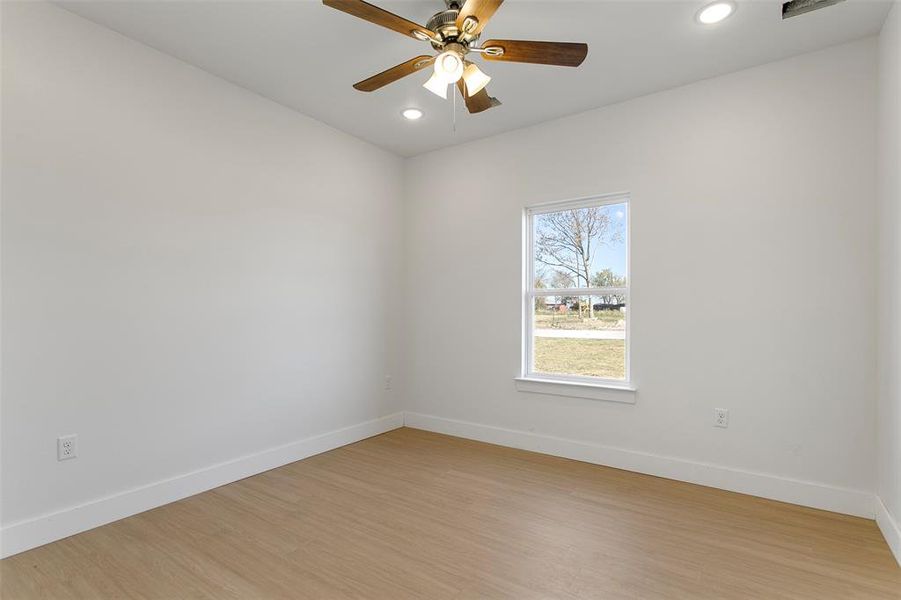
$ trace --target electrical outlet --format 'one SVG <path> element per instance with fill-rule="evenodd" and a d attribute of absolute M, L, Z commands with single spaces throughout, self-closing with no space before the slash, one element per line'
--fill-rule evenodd
<path fill-rule="evenodd" d="M 77 434 L 73 434 L 71 435 L 63 436 L 58 438 L 57 441 L 58 460 L 61 461 L 77 458 L 78 448 L 77 442 L 78 442 Z"/>
<path fill-rule="evenodd" d="M 729 413 L 728 409 L 718 408 L 714 408 L 714 426 L 716 427 L 727 428 L 729 423 Z"/>
<path fill-rule="evenodd" d="M 392 383 L 391 376 L 387 374 L 384 378 L 384 389 L 388 391 L 392 390 Z"/>

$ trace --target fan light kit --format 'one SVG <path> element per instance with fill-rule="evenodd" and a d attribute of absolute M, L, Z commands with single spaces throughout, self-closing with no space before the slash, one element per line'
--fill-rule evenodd
<path fill-rule="evenodd" d="M 477 113 L 502 104 L 487 93 L 486 86 L 492 79 L 466 57 L 470 54 L 479 54 L 484 60 L 578 67 L 587 56 L 588 46 L 583 43 L 510 40 L 490 40 L 478 45 L 482 30 L 504 0 L 445 0 L 446 9 L 435 14 L 422 26 L 361 0 L 322 0 L 325 5 L 429 44 L 438 55 L 420 55 L 354 85 L 355 89 L 366 92 L 372 92 L 386 85 L 431 66 L 432 74 L 422 86 L 445 100 L 448 86 L 455 84 L 463 98 L 469 113 Z M 404 117 L 415 119 L 420 117 L 409 117 L 404 110 Z"/>
<path fill-rule="evenodd" d="M 703 24 L 708 25 L 719 23 L 729 17 L 735 11 L 735 6 L 732 2 L 726 1 L 717 1 L 702 8 L 699 12 L 697 16 L 698 21 Z"/>

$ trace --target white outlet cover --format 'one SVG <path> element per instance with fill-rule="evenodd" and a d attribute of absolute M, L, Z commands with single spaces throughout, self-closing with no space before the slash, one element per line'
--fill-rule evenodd
<path fill-rule="evenodd" d="M 68 460 L 76 458 L 78 454 L 78 438 L 76 433 L 71 435 L 62 436 L 57 439 L 57 453 L 59 461 Z"/>
<path fill-rule="evenodd" d="M 714 426 L 724 428 L 728 428 L 729 418 L 729 413 L 728 409 L 718 408 L 714 408 Z"/>

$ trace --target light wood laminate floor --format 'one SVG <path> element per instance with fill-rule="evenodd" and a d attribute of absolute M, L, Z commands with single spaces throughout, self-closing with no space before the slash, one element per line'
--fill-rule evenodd
<path fill-rule="evenodd" d="M 901 598 L 901 572 L 872 521 L 794 506 L 669 480 L 404 428 L 322 454 L 0 561 L 0 590 L 3 600 L 22 598 L 292 598 L 386 598 L 518 598 L 710 598 L 799 599 Z"/>

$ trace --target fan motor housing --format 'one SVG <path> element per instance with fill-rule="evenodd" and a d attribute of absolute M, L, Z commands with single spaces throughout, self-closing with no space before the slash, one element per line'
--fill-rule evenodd
<path fill-rule="evenodd" d="M 463 36 L 466 38 L 461 40 L 461 33 L 456 24 L 457 17 L 460 12 L 458 8 L 449 8 L 449 9 L 439 12 L 432 16 L 426 24 L 426 28 L 437 33 L 442 41 L 450 40 L 459 42 L 465 46 L 476 40 L 479 36 Z M 432 45 L 437 50 L 441 50 L 442 46 L 433 42 Z"/>

